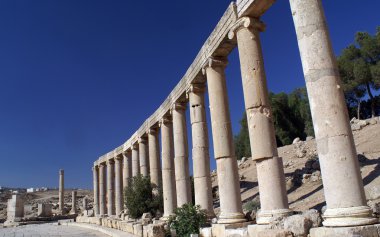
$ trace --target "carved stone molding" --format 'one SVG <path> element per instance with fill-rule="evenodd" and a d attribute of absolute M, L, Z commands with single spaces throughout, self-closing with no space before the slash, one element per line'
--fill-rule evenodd
<path fill-rule="evenodd" d="M 229 31 L 228 36 L 229 39 L 234 39 L 236 36 L 236 32 L 243 28 L 251 28 L 259 31 L 260 32 L 266 31 L 265 30 L 265 24 L 260 20 L 256 18 L 247 17 L 243 17 L 236 21 L 236 22 Z"/>
<path fill-rule="evenodd" d="M 211 68 L 221 67 L 224 68 L 228 65 L 228 59 L 225 57 L 209 57 L 207 61 L 205 63 L 202 68 L 202 71 L 203 75 L 206 75 L 206 68 L 210 67 Z"/>

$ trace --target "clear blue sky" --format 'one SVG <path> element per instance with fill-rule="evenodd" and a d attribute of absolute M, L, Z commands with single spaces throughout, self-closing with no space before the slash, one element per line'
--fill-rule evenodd
<path fill-rule="evenodd" d="M 1 0 L 0 6 L 0 186 L 46 186 L 55 187 L 58 183 L 58 169 L 65 168 L 66 186 L 90 188 L 92 184 L 91 168 L 94 160 L 124 142 L 161 103 L 181 78 L 229 4 L 227 0 L 162 1 L 36 0 Z M 261 34 L 269 89 L 275 92 L 289 92 L 298 87 L 304 86 L 304 82 L 290 9 L 288 1 L 278 0 L 262 19 L 267 25 L 266 33 Z M 325 8 L 335 52 L 338 53 L 352 41 L 356 31 L 374 32 L 376 26 L 380 25 L 380 1 L 324 1 Z M 229 57 L 230 62 L 227 72 L 227 80 L 233 129 L 236 134 L 244 108 L 238 55 L 236 49 Z"/>

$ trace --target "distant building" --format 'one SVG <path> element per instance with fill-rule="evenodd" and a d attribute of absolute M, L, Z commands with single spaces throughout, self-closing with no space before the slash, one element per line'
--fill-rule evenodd
<path fill-rule="evenodd" d="M 32 193 L 36 191 L 36 189 L 34 188 L 28 188 L 27 191 L 27 193 Z"/>

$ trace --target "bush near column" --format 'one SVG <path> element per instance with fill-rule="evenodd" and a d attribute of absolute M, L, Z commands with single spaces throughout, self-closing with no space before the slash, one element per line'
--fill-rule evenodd
<path fill-rule="evenodd" d="M 154 217 L 158 211 L 162 211 L 163 204 L 162 200 L 162 192 L 160 188 L 156 188 L 159 190 L 157 195 L 153 195 L 153 186 L 150 181 L 150 176 L 145 176 L 139 175 L 129 179 L 129 185 L 124 190 L 124 198 L 126 207 L 130 216 L 131 217 L 136 219 L 141 217 L 145 213 L 151 213 Z"/>
<path fill-rule="evenodd" d="M 207 215 L 205 210 L 201 210 L 199 205 L 188 204 L 184 204 L 181 208 L 176 208 L 173 215 L 171 215 L 168 221 L 170 228 L 175 230 L 177 236 L 186 237 L 190 237 L 190 234 L 199 234 L 199 229 L 206 224 L 207 219 Z"/>

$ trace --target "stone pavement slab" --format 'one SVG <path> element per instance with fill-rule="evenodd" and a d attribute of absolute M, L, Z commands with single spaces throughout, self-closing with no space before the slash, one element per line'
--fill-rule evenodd
<path fill-rule="evenodd" d="M 31 225 L 18 226 L 20 227 L 4 228 L 0 229 L 0 237 L 99 237 L 110 236 L 95 230 L 83 228 L 77 226 L 63 225 L 59 225 L 52 223 L 47 224 Z"/>

